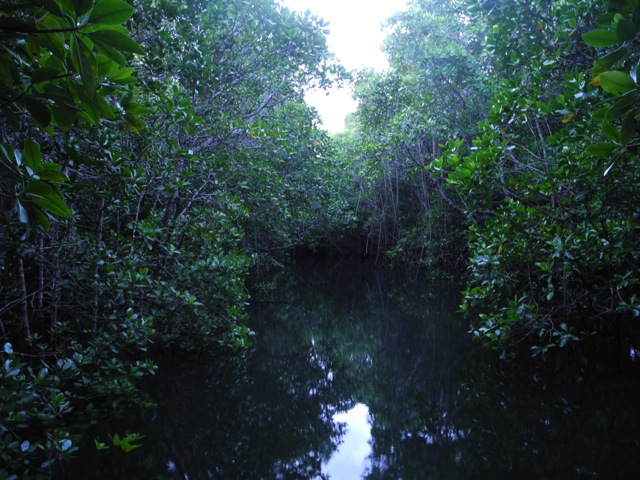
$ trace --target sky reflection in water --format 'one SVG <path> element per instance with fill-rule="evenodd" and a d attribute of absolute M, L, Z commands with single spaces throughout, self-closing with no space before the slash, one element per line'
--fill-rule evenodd
<path fill-rule="evenodd" d="M 369 410 L 366 405 L 359 403 L 348 411 L 339 413 L 333 416 L 334 423 L 346 423 L 346 432 L 342 439 L 341 443 L 328 461 L 322 465 L 322 470 L 332 480 L 347 480 L 358 479 L 368 474 L 370 468 L 371 440 L 371 426 L 369 422 Z"/>

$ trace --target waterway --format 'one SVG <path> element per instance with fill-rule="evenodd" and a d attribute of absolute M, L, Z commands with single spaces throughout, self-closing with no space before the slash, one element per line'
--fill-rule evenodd
<path fill-rule="evenodd" d="M 250 326 L 256 331 L 253 348 L 232 357 L 166 364 L 144 387 L 158 406 L 133 412 L 123 421 L 113 421 L 90 433 L 77 461 L 64 466 L 64 479 L 296 479 L 300 480 L 415 479 L 640 479 L 640 381 L 631 359 L 602 362 L 603 351 L 573 350 L 541 364 L 521 352 L 514 358 L 503 359 L 473 343 L 469 334 L 469 319 L 455 312 L 459 301 L 458 287 L 377 268 L 367 262 L 306 260 L 290 266 L 270 279 L 275 287 L 267 295 L 255 294 Z M 109 436 L 135 433 L 145 435 L 135 443 L 142 446 L 126 454 L 116 447 L 98 451 L 94 441 L 109 443 Z"/>

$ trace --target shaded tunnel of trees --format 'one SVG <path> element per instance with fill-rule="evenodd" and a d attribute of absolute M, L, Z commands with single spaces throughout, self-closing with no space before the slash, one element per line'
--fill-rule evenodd
<path fill-rule="evenodd" d="M 526 343 L 534 355 L 578 344 L 587 337 L 633 349 L 640 338 L 635 322 L 640 314 L 640 170 L 638 166 L 640 99 L 638 38 L 640 10 L 637 0 L 508 0 L 412 1 L 408 8 L 387 20 L 385 48 L 391 67 L 385 71 L 346 71 L 326 46 L 329 23 L 310 12 L 294 12 L 271 0 L 28 0 L 0 4 L 0 339 L 3 346 L 0 373 L 0 475 L 36 475 L 77 449 L 73 425 L 87 425 L 138 400 L 135 380 L 155 370 L 154 358 L 178 352 L 219 354 L 248 346 L 252 334 L 245 324 L 252 274 L 294 255 L 315 254 L 358 256 L 460 281 L 472 336 L 501 351 Z M 330 135 L 321 128 L 317 112 L 303 101 L 306 90 L 352 85 L 359 109 L 346 119 L 345 131 Z"/>

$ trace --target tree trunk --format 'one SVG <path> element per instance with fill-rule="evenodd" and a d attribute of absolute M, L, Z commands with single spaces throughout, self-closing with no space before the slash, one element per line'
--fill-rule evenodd
<path fill-rule="evenodd" d="M 100 299 L 99 274 L 99 262 L 96 262 L 94 278 L 94 285 L 93 312 L 92 325 L 95 332 L 98 328 L 99 297 Z M 103 230 L 105 199 L 101 197 L 100 202 L 100 209 L 98 223 L 96 233 L 96 242 L 95 246 L 96 252 L 100 251 L 102 244 Z M 140 200 L 136 213 L 136 222 L 137 222 L 141 203 L 143 195 Z M 137 225 L 133 232 L 134 237 L 137 229 Z M 133 244 L 133 237 L 132 239 L 132 246 Z"/>
<path fill-rule="evenodd" d="M 19 277 L 21 289 L 21 298 L 20 302 L 22 306 L 22 322 L 24 337 L 26 342 L 29 347 L 31 342 L 30 340 L 31 333 L 29 317 L 28 300 L 28 296 L 25 276 L 24 263 L 21 254 L 19 254 L 18 259 Z"/>
<path fill-rule="evenodd" d="M 45 262 L 44 247 L 44 240 L 43 236 L 40 236 L 39 241 L 39 251 L 38 262 L 39 280 L 38 289 L 36 297 L 35 309 L 36 325 L 40 325 L 43 319 L 44 311 L 44 300 L 45 278 L 45 270 L 44 266 Z"/>
<path fill-rule="evenodd" d="M 51 285 L 50 323 L 52 329 L 57 326 L 58 320 L 59 305 L 61 297 L 59 289 L 60 267 L 60 246 L 58 242 L 58 223 L 53 221 L 51 229 L 51 241 L 53 248 L 52 254 L 53 256 L 53 269 Z"/>

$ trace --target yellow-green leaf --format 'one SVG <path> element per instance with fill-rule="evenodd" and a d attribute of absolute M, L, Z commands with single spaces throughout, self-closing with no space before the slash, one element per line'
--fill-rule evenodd
<path fill-rule="evenodd" d="M 121 80 L 125 78 L 129 77 L 133 74 L 134 70 L 132 67 L 128 67 L 120 69 L 118 71 L 108 76 L 113 80 Z"/>
<path fill-rule="evenodd" d="M 615 45 L 621 42 L 615 32 L 603 29 L 598 29 L 587 33 L 582 36 L 583 41 L 589 45 L 595 47 L 607 47 Z"/>
<path fill-rule="evenodd" d="M 628 73 L 620 71 L 607 71 L 609 72 L 604 72 L 599 75 L 600 79 L 600 85 L 606 92 L 614 94 L 620 94 L 625 93 L 636 88 L 636 85 L 632 78 Z"/>

